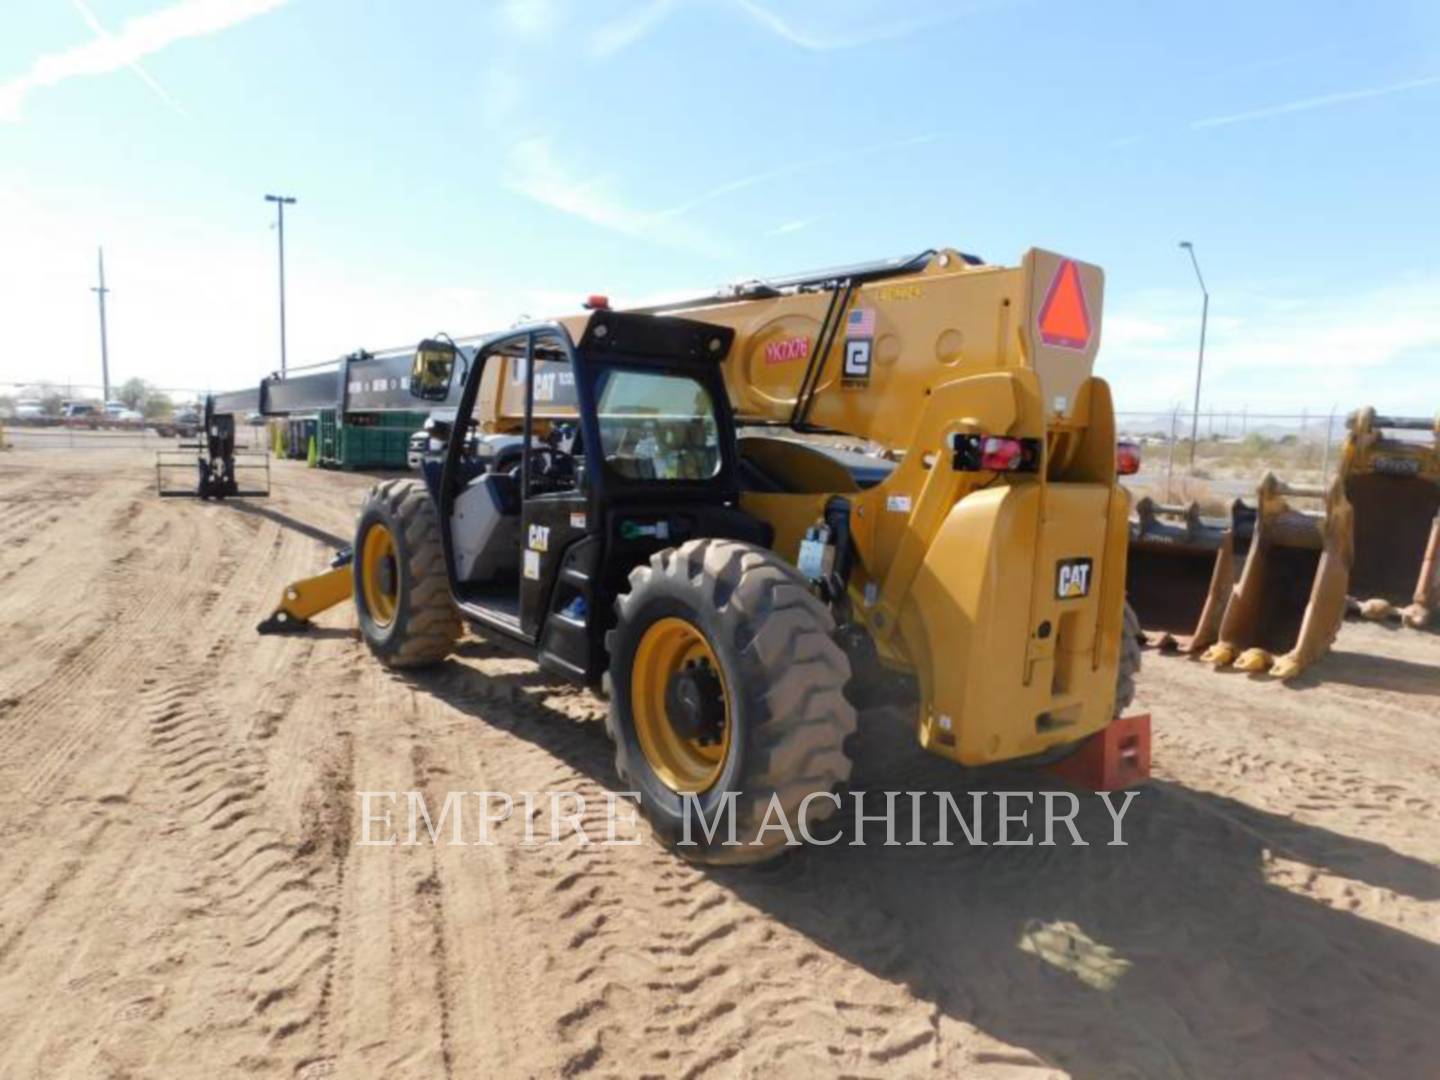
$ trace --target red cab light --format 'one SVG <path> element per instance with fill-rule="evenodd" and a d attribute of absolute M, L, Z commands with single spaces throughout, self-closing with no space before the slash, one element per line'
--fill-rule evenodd
<path fill-rule="evenodd" d="M 1139 445 L 1130 441 L 1118 441 L 1116 455 L 1117 471 L 1119 475 L 1133 475 L 1139 473 L 1141 466 L 1141 451 Z"/>
<path fill-rule="evenodd" d="M 947 440 L 953 455 L 952 464 L 957 471 L 968 472 L 984 471 L 999 472 L 1034 472 L 1038 469 L 1041 448 L 1039 439 L 955 433 Z"/>
<path fill-rule="evenodd" d="M 1016 469 L 1023 460 L 1024 453 L 1022 443 L 1017 439 L 989 436 L 982 441 L 980 469 L 988 471 L 1006 472 Z"/>
<path fill-rule="evenodd" d="M 590 294 L 582 306 L 588 310 L 608 310 L 610 306 L 609 297 L 603 294 Z"/>

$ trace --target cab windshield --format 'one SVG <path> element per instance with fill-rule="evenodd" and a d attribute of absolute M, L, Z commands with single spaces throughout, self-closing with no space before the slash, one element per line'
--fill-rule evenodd
<path fill-rule="evenodd" d="M 715 477 L 720 471 L 719 435 L 713 399 L 704 386 L 690 376 L 613 367 L 602 374 L 597 387 L 597 410 L 602 452 L 607 467 L 615 474 L 629 480 L 698 481 Z"/>

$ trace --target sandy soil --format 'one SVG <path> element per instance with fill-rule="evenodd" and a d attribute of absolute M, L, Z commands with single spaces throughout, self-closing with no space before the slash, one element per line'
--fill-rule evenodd
<path fill-rule="evenodd" d="M 597 702 L 476 639 L 439 670 L 409 679 L 386 674 L 354 639 L 347 610 L 304 639 L 254 635 L 284 581 L 322 568 L 331 543 L 346 540 L 368 479 L 277 465 L 274 499 L 240 505 L 157 500 L 140 451 L 0 453 L 0 1076 L 1004 1076 L 1418 1076 L 1440 1072 L 1440 822 L 1440 637 L 1347 626 L 1335 654 L 1292 689 L 1163 657 L 1148 658 L 1139 703 L 1155 714 L 1155 779 L 1126 818 L 1128 847 L 838 847 L 804 851 L 763 872 L 697 870 L 653 846 L 524 846 L 520 817 L 498 827 L 495 846 L 356 847 L 359 790 L 576 790 L 596 804 L 617 784 Z M 894 717 L 869 717 L 859 786 L 960 790 L 962 777 L 882 731 Z M 1108 840 L 1109 820 L 1091 798 L 1079 822 L 1087 838 Z"/>

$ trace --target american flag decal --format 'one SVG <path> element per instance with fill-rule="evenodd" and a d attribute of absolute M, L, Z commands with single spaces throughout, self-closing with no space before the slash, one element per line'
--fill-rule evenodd
<path fill-rule="evenodd" d="M 855 308 L 850 311 L 847 318 L 846 331 L 846 338 L 869 338 L 874 337 L 876 324 L 876 313 L 874 308 Z"/>

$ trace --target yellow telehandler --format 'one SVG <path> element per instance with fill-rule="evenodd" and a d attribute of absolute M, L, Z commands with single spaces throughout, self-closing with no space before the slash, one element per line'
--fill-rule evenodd
<path fill-rule="evenodd" d="M 775 808 L 807 826 L 836 812 L 832 789 L 851 776 L 846 747 L 865 691 L 899 681 L 913 686 L 913 733 L 925 749 L 965 765 L 1092 760 L 1108 787 L 1142 779 L 1148 766 L 1149 717 L 1116 718 L 1131 701 L 1139 659 L 1138 624 L 1124 601 L 1128 500 L 1116 480 L 1116 441 L 1110 387 L 1091 373 L 1099 343 L 1103 277 L 1099 268 L 1038 249 L 1006 268 L 949 249 L 795 277 L 755 281 L 664 308 L 618 311 L 597 295 L 584 315 L 518 327 L 464 344 L 429 338 L 416 351 L 410 392 L 437 403 L 462 387 L 446 452 L 422 463 L 422 478 L 378 484 L 361 510 L 350 564 L 288 587 L 264 630 L 300 629 L 319 611 L 351 593 L 366 644 L 384 664 L 405 668 L 443 661 L 469 624 L 571 681 L 606 688 L 618 770 L 662 841 L 679 844 L 690 808 L 710 819 L 730 803 L 741 843 L 702 839 L 680 852 L 710 862 L 756 861 L 779 853 L 784 836 L 761 827 Z M 840 449 L 838 437 L 883 453 Z"/>

